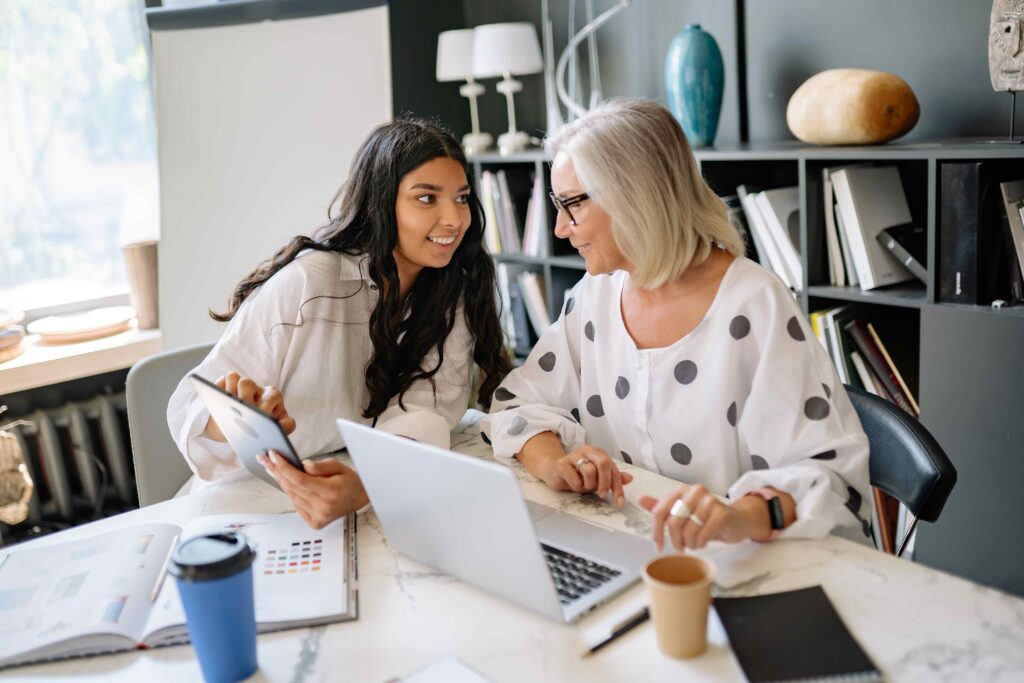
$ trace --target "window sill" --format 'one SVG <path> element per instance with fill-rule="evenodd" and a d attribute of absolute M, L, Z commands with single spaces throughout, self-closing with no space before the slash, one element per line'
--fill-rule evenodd
<path fill-rule="evenodd" d="M 161 350 L 161 335 L 159 329 L 141 330 L 134 328 L 125 332 L 104 338 L 71 344 L 40 344 L 38 335 L 27 336 L 24 341 L 25 351 L 21 356 L 0 364 L 0 396 L 8 394 L 131 367 L 136 362 Z"/>

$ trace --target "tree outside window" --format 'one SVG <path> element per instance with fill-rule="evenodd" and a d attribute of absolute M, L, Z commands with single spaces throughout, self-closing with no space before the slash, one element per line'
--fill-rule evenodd
<path fill-rule="evenodd" d="M 0 4 L 0 308 L 30 309 L 90 299 L 125 291 L 128 285 L 120 247 L 125 243 L 157 237 L 159 216 L 155 136 L 146 30 L 140 0 L 3 0 Z"/>

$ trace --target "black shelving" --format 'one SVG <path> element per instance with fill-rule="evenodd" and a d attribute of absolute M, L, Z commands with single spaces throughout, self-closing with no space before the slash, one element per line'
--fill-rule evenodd
<path fill-rule="evenodd" d="M 920 308 L 928 304 L 925 287 L 921 284 L 901 284 L 863 292 L 859 287 L 841 287 L 814 285 L 808 287 L 808 296 L 813 297 L 859 303 L 875 304 L 911 308 Z"/>

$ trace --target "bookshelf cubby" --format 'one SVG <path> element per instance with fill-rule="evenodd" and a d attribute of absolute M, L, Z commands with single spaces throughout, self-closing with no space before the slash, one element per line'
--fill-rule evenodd
<path fill-rule="evenodd" d="M 550 185 L 550 162 L 543 150 L 529 150 L 506 156 L 495 153 L 485 153 L 469 157 L 475 177 L 478 181 L 484 171 L 505 171 L 516 212 L 521 224 L 526 215 L 532 179 L 535 175 L 543 179 L 544 193 L 538 209 L 543 215 L 542 223 L 547 226 L 544 236 L 549 256 L 531 256 L 518 253 L 500 253 L 493 256 L 496 262 L 512 266 L 511 271 L 517 273 L 526 270 L 536 272 L 543 276 L 547 308 L 554 320 L 561 308 L 565 292 L 577 283 L 585 271 L 584 261 L 566 241 L 557 238 L 552 234 L 555 220 L 554 210 L 547 198 L 546 192 Z"/>
<path fill-rule="evenodd" d="M 1024 573 L 1019 572 L 1019 552 L 1001 551 L 1018 529 L 1020 514 L 1015 502 L 1024 488 L 1024 363 L 1024 305 L 1006 307 L 945 303 L 938 298 L 939 199 L 942 164 L 985 160 L 1024 177 L 1024 145 L 967 140 L 945 141 L 853 147 L 811 147 L 795 141 L 749 143 L 694 150 L 703 175 L 719 196 L 732 195 L 740 183 L 767 189 L 796 185 L 799 189 L 800 207 L 799 250 L 804 273 L 802 290 L 796 295 L 804 314 L 845 303 L 859 303 L 898 323 L 894 329 L 903 330 L 896 344 L 909 360 L 902 360 L 921 409 L 921 421 L 941 443 L 958 470 L 959 480 L 938 524 L 919 527 L 914 559 L 1017 594 L 1024 594 Z M 914 221 L 927 226 L 927 283 L 908 282 L 874 290 L 829 285 L 822 187 L 822 168 L 867 162 L 897 167 Z M 495 255 L 495 260 L 531 269 L 544 274 L 549 310 L 557 317 L 564 292 L 584 274 L 583 262 L 549 232 L 551 257 L 532 257 L 511 254 Z M 549 161 L 543 151 L 535 150 L 508 157 L 488 153 L 471 158 L 476 178 L 486 168 L 500 167 L 520 174 L 543 173 L 546 191 L 549 185 Z M 551 204 L 543 202 L 547 226 L 554 227 Z"/>

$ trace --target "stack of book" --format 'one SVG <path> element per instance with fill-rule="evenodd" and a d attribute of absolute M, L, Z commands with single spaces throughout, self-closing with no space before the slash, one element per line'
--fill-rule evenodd
<path fill-rule="evenodd" d="M 918 329 L 915 321 L 908 321 L 902 316 L 855 303 L 812 312 L 810 318 L 813 331 L 828 353 L 843 383 L 857 387 L 893 402 L 911 415 L 920 417 L 920 409 L 915 397 L 917 381 L 916 357 Z"/>
<path fill-rule="evenodd" d="M 479 186 L 480 197 L 485 219 L 485 244 L 490 254 L 523 254 L 528 256 L 543 257 L 548 255 L 547 223 L 544 203 L 545 199 L 542 179 L 536 176 L 531 180 L 529 197 L 527 201 L 525 221 L 520 222 L 514 199 L 509 187 L 508 177 L 504 169 L 493 172 L 486 170 L 481 175 Z"/>
<path fill-rule="evenodd" d="M 828 352 L 842 382 L 892 402 L 914 417 L 920 417 L 920 407 L 915 397 L 918 385 L 918 351 L 919 321 L 898 312 L 856 304 L 849 304 L 813 312 L 810 317 L 813 331 Z M 873 489 L 873 530 L 876 546 L 892 554 L 896 549 L 896 541 L 906 530 L 907 509 L 881 490 Z"/>
<path fill-rule="evenodd" d="M 859 165 L 825 168 L 822 172 L 823 201 L 830 281 L 833 286 L 859 286 L 863 291 L 916 279 L 926 282 L 926 234 L 923 224 L 913 222 L 897 166 Z"/>
<path fill-rule="evenodd" d="M 517 358 L 525 358 L 543 333 L 551 324 L 551 316 L 546 303 L 544 279 L 542 275 L 510 264 L 499 263 L 497 267 L 497 277 L 502 306 L 501 321 L 509 347 Z"/>
<path fill-rule="evenodd" d="M 798 188 L 794 186 L 762 191 L 747 185 L 739 185 L 736 191 L 742 207 L 759 262 L 773 270 L 793 291 L 802 291 L 804 276 L 799 247 L 800 204 Z"/>

